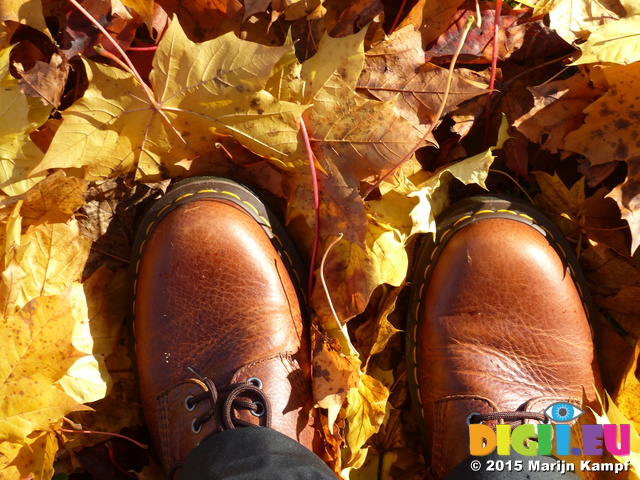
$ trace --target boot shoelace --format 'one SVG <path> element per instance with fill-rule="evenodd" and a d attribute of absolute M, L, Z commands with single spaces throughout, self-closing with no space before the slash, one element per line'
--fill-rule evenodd
<path fill-rule="evenodd" d="M 217 428 L 207 436 L 238 427 L 253 427 L 257 425 L 239 418 L 233 414 L 233 410 L 247 410 L 257 417 L 264 417 L 264 426 L 271 427 L 271 408 L 270 403 L 262 389 L 262 383 L 256 376 L 245 381 L 231 384 L 218 388 L 211 379 L 202 375 L 192 367 L 187 368 L 206 385 L 202 393 L 195 395 L 188 395 L 184 402 L 185 409 L 190 412 L 195 410 L 198 404 L 203 401 L 208 401 L 209 409 L 194 418 L 191 424 L 191 429 L 195 436 L 201 432 L 204 423 L 213 418 Z M 183 462 L 179 462 L 168 470 L 168 478 L 173 479 L 175 475 L 183 466 Z M 246 398 L 247 393 L 260 399 L 253 401 Z"/>
<path fill-rule="evenodd" d="M 239 418 L 234 414 L 234 410 L 247 410 L 255 416 L 265 418 L 264 426 L 271 427 L 271 412 L 270 403 L 262 389 L 262 384 L 260 380 L 254 377 L 242 382 L 238 382 L 218 388 L 210 378 L 200 375 L 194 368 L 189 367 L 190 371 L 204 383 L 206 387 L 202 393 L 195 395 L 191 395 L 185 398 L 185 408 L 189 411 L 193 411 L 199 403 L 206 400 L 210 408 L 193 419 L 191 427 L 194 434 L 199 434 L 203 424 L 211 418 L 215 420 L 216 430 L 212 433 L 217 433 L 229 429 L 233 429 L 237 427 L 244 427 L 255 426 L 255 424 Z M 248 400 L 247 395 L 258 398 L 258 400 Z"/>
<path fill-rule="evenodd" d="M 542 413 L 523 411 L 514 411 L 510 412 L 496 412 L 480 414 L 482 413 L 472 413 L 467 418 L 467 424 L 474 424 L 483 423 L 489 421 L 503 421 L 509 424 L 513 427 L 523 423 L 526 420 L 532 420 L 537 421 L 540 423 L 548 423 L 549 419 Z"/>

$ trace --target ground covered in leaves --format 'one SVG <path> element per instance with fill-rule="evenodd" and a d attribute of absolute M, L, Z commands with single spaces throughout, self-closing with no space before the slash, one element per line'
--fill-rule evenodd
<path fill-rule="evenodd" d="M 310 266 L 309 305 L 313 314 L 313 386 L 326 440 L 325 459 L 343 479 L 403 479 L 428 477 L 407 395 L 403 334 L 407 279 L 416 236 L 435 231 L 435 216 L 453 200 L 485 190 L 530 199 L 552 217 L 574 246 L 599 309 L 597 347 L 605 390 L 597 421 L 635 424 L 632 463 L 640 469 L 640 390 L 637 367 L 640 309 L 640 229 L 640 8 L 634 0 L 531 0 L 519 2 L 340 0 L 84 0 L 0 0 L 0 242 L 0 265 L 0 476 L 7 479 L 162 478 L 152 454 L 113 433 L 148 444 L 139 404 L 128 328 L 126 271 L 135 227 L 144 209 L 176 179 L 203 174 L 231 177 L 274 199 Z"/>

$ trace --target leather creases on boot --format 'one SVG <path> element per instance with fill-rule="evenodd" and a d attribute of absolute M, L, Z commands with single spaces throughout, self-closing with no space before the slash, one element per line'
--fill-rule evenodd
<path fill-rule="evenodd" d="M 135 245 L 133 268 L 136 352 L 142 403 L 151 437 L 164 467 L 169 470 L 184 460 L 191 450 L 208 436 L 230 428 L 250 426 L 270 426 L 319 453 L 318 434 L 313 424 L 313 404 L 310 375 L 308 330 L 300 304 L 300 291 L 297 285 L 302 269 L 290 241 L 262 203 L 247 189 L 230 181 L 212 178 L 202 178 L 180 182 L 149 211 L 142 223 Z"/>
<path fill-rule="evenodd" d="M 535 209 L 503 199 L 490 198 L 468 201 L 453 207 L 440 219 L 436 240 L 422 246 L 414 273 L 407 332 L 407 354 L 413 403 L 419 418 L 433 475 L 441 479 L 469 455 L 468 421 L 484 423 L 492 427 L 499 423 L 521 424 L 547 422 L 543 412 L 550 405 L 561 401 L 581 407 L 584 394 L 589 402 L 595 400 L 595 388 L 599 381 L 589 320 L 590 301 L 577 265 L 565 240 L 550 221 Z"/>

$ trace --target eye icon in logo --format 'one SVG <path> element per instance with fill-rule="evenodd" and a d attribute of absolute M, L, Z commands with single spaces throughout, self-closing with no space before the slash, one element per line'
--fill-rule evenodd
<path fill-rule="evenodd" d="M 574 405 L 564 402 L 559 402 L 549 406 L 545 409 L 544 413 L 550 421 L 561 423 L 567 423 L 576 419 L 582 415 L 584 411 Z"/>

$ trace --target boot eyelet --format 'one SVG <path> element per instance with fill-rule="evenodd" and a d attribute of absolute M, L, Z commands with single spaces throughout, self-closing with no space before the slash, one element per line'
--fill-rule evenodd
<path fill-rule="evenodd" d="M 196 427 L 197 419 L 197 418 L 193 420 L 191 424 L 191 429 L 193 434 L 197 435 L 201 432 L 202 428 L 202 424 L 198 424 Z"/>
<path fill-rule="evenodd" d="M 478 416 L 479 418 L 480 414 L 476 412 L 473 413 L 469 414 L 466 419 L 466 424 L 469 425 L 473 424 L 484 423 L 481 421 L 474 421 L 474 417 Z"/>
<path fill-rule="evenodd" d="M 260 389 L 262 389 L 262 382 L 259 378 L 255 377 L 250 377 L 252 378 L 247 379 L 247 381 L 252 383 L 255 386 Z"/>
<path fill-rule="evenodd" d="M 251 414 L 257 417 L 261 417 L 266 413 L 266 409 L 263 403 L 262 402 L 254 401 L 254 406 L 255 404 L 257 408 L 255 411 L 251 410 Z"/>
<path fill-rule="evenodd" d="M 187 411 L 190 412 L 194 411 L 196 407 L 196 403 L 191 403 L 192 398 L 193 400 L 193 396 L 189 395 L 185 398 L 184 402 L 184 406 Z"/>

